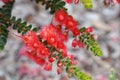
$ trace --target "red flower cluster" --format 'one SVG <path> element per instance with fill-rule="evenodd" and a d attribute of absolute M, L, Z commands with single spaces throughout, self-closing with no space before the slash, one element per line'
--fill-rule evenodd
<path fill-rule="evenodd" d="M 48 50 L 44 45 L 42 42 L 40 42 L 35 32 L 31 31 L 30 30 L 27 34 L 22 37 L 24 41 L 28 48 L 29 49 L 31 50 L 27 52 L 26 53 L 26 54 L 29 58 L 33 60 L 37 63 L 39 64 L 43 64 L 45 62 L 44 58 L 47 58 L 50 54 Z"/>
<path fill-rule="evenodd" d="M 69 15 L 63 10 L 59 10 L 55 13 L 54 18 L 54 19 L 57 24 L 57 25 L 50 24 L 50 25 L 44 27 L 40 30 L 38 34 L 39 34 L 37 37 L 37 33 L 36 33 L 32 31 L 28 31 L 27 34 L 23 35 L 22 38 L 26 45 L 28 49 L 28 51 L 26 51 L 25 55 L 37 63 L 41 65 L 45 65 L 44 68 L 44 69 L 48 71 L 52 70 L 52 62 L 54 62 L 54 60 L 59 58 L 60 59 L 59 53 L 58 56 L 51 56 L 55 53 L 50 52 L 52 53 L 48 52 L 51 51 L 50 48 L 47 48 L 48 46 L 54 48 L 57 52 L 62 54 L 62 57 L 64 57 L 68 59 L 70 59 L 71 64 L 77 64 L 76 60 L 75 62 L 74 60 L 74 56 L 71 56 L 67 54 L 67 48 L 65 44 L 63 43 L 66 42 L 68 40 L 67 35 L 68 31 L 72 31 L 72 32 L 74 35 L 75 36 L 79 35 L 80 33 L 77 27 L 78 25 L 77 21 L 73 19 L 73 17 Z M 57 69 L 57 73 L 59 74 L 61 73 L 61 69 L 64 64 L 62 61 L 58 60 L 58 65 L 57 63 L 58 68 Z M 81 43 L 77 40 L 73 40 L 72 46 L 75 47 L 78 45 L 80 47 L 81 47 Z M 46 42 L 47 42 L 47 44 L 43 43 Z M 83 48 L 83 45 L 82 46 Z"/>
<path fill-rule="evenodd" d="M 66 10 L 61 9 L 61 10 L 56 11 L 55 15 L 54 13 L 54 18 L 58 25 L 66 26 L 64 27 L 66 28 L 71 31 L 73 31 L 71 32 L 75 35 L 73 36 L 76 36 L 80 34 L 78 27 L 77 29 L 78 25 L 78 22 L 75 20 L 74 20 L 72 16 L 68 15 L 65 11 Z"/>
<path fill-rule="evenodd" d="M 61 49 L 62 51 L 63 56 L 66 56 L 67 54 L 67 50 L 65 44 L 64 46 L 64 41 L 68 40 L 67 39 L 67 36 L 63 34 L 60 30 L 61 29 L 59 29 L 55 26 L 53 26 L 52 24 L 48 26 L 46 26 L 42 29 L 41 29 L 39 33 L 40 33 L 41 38 L 47 41 L 47 43 L 53 47 L 54 47 L 58 50 L 60 51 Z"/>

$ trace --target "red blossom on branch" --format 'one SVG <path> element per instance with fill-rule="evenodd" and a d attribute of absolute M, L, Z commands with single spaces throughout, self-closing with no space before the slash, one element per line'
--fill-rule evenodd
<path fill-rule="evenodd" d="M 48 50 L 44 45 L 42 42 L 40 42 L 35 32 L 31 31 L 30 31 L 25 35 L 24 34 L 23 39 L 26 44 L 28 48 L 31 48 L 29 49 L 33 51 L 38 54 L 36 54 L 36 55 L 42 58 L 45 58 L 49 56 L 50 54 Z"/>
<path fill-rule="evenodd" d="M 49 60 L 50 63 L 54 62 L 54 57 L 50 57 Z"/>
<path fill-rule="evenodd" d="M 64 46 L 64 41 L 66 41 L 67 37 L 56 27 L 52 25 L 48 25 L 50 26 L 45 26 L 44 28 L 39 31 L 41 32 L 39 32 L 42 39 L 46 40 L 49 45 L 51 45 L 51 46 L 56 48 L 56 50 L 60 50 L 58 51 L 62 50 L 62 54 L 65 55 L 67 54 L 66 50 L 67 51 L 65 44 Z M 66 39 L 65 40 L 65 38 L 66 38 Z"/>
<path fill-rule="evenodd" d="M 14 4 L 15 0 L 1 0 L 1 1 L 6 4 L 1 9 L 1 14 L 0 12 L 2 23 L 1 21 L 2 28 L 0 28 L 0 30 L 2 35 L 1 37 L 1 41 L 2 45 L 0 45 L 0 51 L 3 50 L 5 44 L 7 40 L 7 37 L 9 30 L 7 26 L 11 26 L 14 30 L 17 30 L 17 32 L 22 34 L 22 38 L 25 44 L 25 45 L 20 53 L 21 55 L 23 54 L 33 61 L 40 65 L 44 67 L 45 70 L 50 71 L 52 70 L 52 64 L 56 59 L 57 63 L 57 73 L 60 74 L 62 70 L 63 67 L 65 67 L 67 73 L 71 73 L 68 75 L 72 75 L 72 74 L 79 78 L 81 80 L 83 80 L 87 79 L 91 80 L 91 78 L 87 75 L 81 72 L 77 66 L 74 66 L 78 63 L 75 59 L 73 55 L 68 54 L 66 45 L 65 44 L 68 40 L 68 33 L 71 32 L 72 32 L 74 38 L 75 38 L 72 42 L 72 47 L 80 47 L 84 48 L 86 44 L 86 48 L 87 48 L 94 52 L 94 54 L 99 56 L 103 53 L 102 52 L 99 48 L 99 46 L 93 38 L 95 38 L 95 36 L 91 34 L 89 34 L 93 31 L 92 27 L 85 28 L 85 27 L 78 29 L 78 27 L 79 23 L 70 15 L 66 12 L 65 3 L 65 2 L 69 3 L 75 2 L 74 3 L 76 4 L 80 1 L 78 0 L 68 0 L 62 1 L 58 0 L 58 2 L 53 0 L 48 1 L 40 0 L 36 0 L 36 2 L 42 1 L 43 5 L 46 5 L 46 10 L 47 8 L 51 10 L 51 11 L 49 12 L 54 13 L 51 23 L 47 26 L 43 27 L 39 32 L 37 32 L 37 28 L 32 28 L 32 25 L 28 25 L 27 27 L 27 22 L 22 22 L 22 19 L 16 19 L 16 17 L 15 16 L 11 17 L 11 13 L 13 5 L 13 2 Z M 26 66 L 27 65 L 23 65 L 20 70 L 22 74 L 26 74 L 28 69 Z M 33 71 L 31 71 L 33 75 L 34 76 L 36 76 L 38 74 L 37 70 Z M 120 5 L 120 0 L 118 0 L 117 1 Z M 105 2 L 105 4 L 109 4 L 109 2 Z M 4 32 L 8 33 L 6 34 L 2 33 Z M 83 4 L 85 3 L 83 2 L 82 2 Z M 88 6 L 90 5 L 85 5 Z M 83 76 L 80 75 L 82 74 Z M 10 15 L 9 13 L 10 11 Z"/>
<path fill-rule="evenodd" d="M 69 30 L 67 31 L 72 31 L 73 35 L 76 36 L 80 34 L 80 33 L 77 27 L 78 27 L 78 23 L 75 19 L 74 20 L 72 16 L 67 14 L 65 11 L 66 10 L 61 9 L 61 10 L 56 11 L 54 15 L 54 20 L 55 18 L 56 23 L 58 23 L 58 25 L 61 25 L 66 27 L 64 28 Z"/>
<path fill-rule="evenodd" d="M 31 31 L 30 30 L 27 34 L 23 35 L 23 38 L 22 36 L 24 43 L 25 43 L 27 48 L 28 48 L 28 51 L 25 52 L 25 55 L 29 58 L 37 63 L 37 64 L 44 65 L 46 61 L 45 62 L 45 58 L 47 58 L 50 54 L 48 50 L 44 45 L 42 42 L 41 43 L 38 37 L 35 32 Z"/>
<path fill-rule="evenodd" d="M 41 43 L 40 43 L 38 38 L 35 32 L 31 31 L 28 31 L 27 34 L 26 34 L 22 37 L 24 42 L 32 51 L 36 51 L 36 50 L 39 46 Z"/>
<path fill-rule="evenodd" d="M 52 24 L 52 23 L 49 25 L 44 27 L 39 31 L 39 35 L 37 35 L 38 33 L 31 31 L 29 31 L 24 35 L 22 37 L 23 40 L 26 45 L 26 47 L 30 50 L 26 51 L 25 55 L 29 58 L 36 62 L 37 63 L 41 65 L 45 65 L 45 68 L 43 69 L 50 71 L 52 67 L 51 68 L 52 64 L 50 63 L 54 62 L 54 59 L 58 57 L 56 56 L 57 57 L 52 57 L 52 52 L 48 52 L 50 51 L 50 48 L 47 47 L 48 45 L 54 48 L 60 53 L 62 54 L 62 56 L 67 58 L 70 59 L 71 63 L 71 64 L 75 64 L 78 63 L 74 61 L 74 56 L 71 56 L 67 54 L 67 48 L 65 44 L 63 43 L 65 42 L 69 39 L 67 37 L 68 31 L 72 31 L 72 32 L 74 35 L 75 36 L 79 35 L 80 33 L 77 27 L 78 25 L 77 21 L 73 19 L 73 17 L 67 14 L 68 13 L 64 11 L 66 10 L 60 9 L 62 10 L 58 10 L 54 15 L 54 18 L 57 23 L 57 25 Z M 74 47 L 79 46 L 80 48 L 81 44 L 78 40 L 73 40 L 72 45 Z M 58 63 L 58 67 L 62 67 L 64 63 L 60 62 Z M 46 58 L 49 62 L 49 65 L 48 62 L 46 64 Z M 47 44 L 46 44 L 43 42 L 47 42 Z"/>

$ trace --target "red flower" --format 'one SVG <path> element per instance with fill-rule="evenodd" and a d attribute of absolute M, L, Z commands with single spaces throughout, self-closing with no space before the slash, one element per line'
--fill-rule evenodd
<path fill-rule="evenodd" d="M 75 38 L 72 42 L 72 47 L 76 47 L 78 44 L 78 40 L 76 39 Z"/>
<path fill-rule="evenodd" d="M 86 29 L 86 33 L 87 31 L 88 33 L 93 31 L 93 28 L 91 27 L 89 27 Z"/>
<path fill-rule="evenodd" d="M 45 70 L 50 71 L 52 70 L 52 64 L 51 63 L 47 63 L 44 68 Z"/>
<path fill-rule="evenodd" d="M 76 21 L 72 19 L 68 19 L 67 23 L 68 22 L 67 24 L 66 22 L 66 25 L 68 28 L 72 30 L 73 29 L 76 27 L 78 26 L 76 25 L 78 25 Z"/>
<path fill-rule="evenodd" d="M 59 42 L 61 41 L 57 42 L 57 48 L 59 49 L 61 49 L 66 46 L 62 43 L 64 42 Z"/>
<path fill-rule="evenodd" d="M 74 20 L 72 16 L 68 15 L 64 23 L 68 30 L 73 31 L 71 32 L 75 35 L 73 36 L 76 36 L 80 34 L 78 27 L 77 29 L 78 23 L 76 20 Z"/>
<path fill-rule="evenodd" d="M 50 57 L 49 60 L 50 63 L 54 62 L 54 58 L 52 57 Z"/>
<path fill-rule="evenodd" d="M 23 38 L 23 40 L 30 49 L 34 51 L 39 47 L 40 43 L 38 38 L 35 32 L 31 31 L 27 31 L 29 32 L 21 38 Z"/>
<path fill-rule="evenodd" d="M 44 65 L 45 64 L 45 60 L 42 58 L 45 58 L 49 56 L 50 54 L 47 49 L 43 44 L 43 43 L 40 42 L 35 32 L 31 31 L 28 32 L 28 33 L 23 36 L 23 39 L 27 46 L 30 50 L 28 50 L 32 52 L 30 52 L 26 51 L 25 55 L 29 58 L 34 61 L 38 64 L 40 65 Z"/>
<path fill-rule="evenodd" d="M 72 3 L 72 0 L 66 0 L 64 1 L 70 4 Z"/>
<path fill-rule="evenodd" d="M 28 48 L 30 48 L 31 51 L 37 52 L 37 56 L 39 56 L 41 58 L 45 58 L 49 56 L 50 54 L 48 50 L 44 45 L 42 42 L 40 42 L 35 32 L 31 31 L 29 31 L 25 36 L 24 34 L 23 39 L 26 44 Z"/>
<path fill-rule="evenodd" d="M 34 56 L 34 61 L 38 64 L 42 66 L 46 63 L 45 59 L 40 58 L 36 56 L 35 58 Z"/>
<path fill-rule="evenodd" d="M 54 17 L 55 20 L 56 20 L 56 22 L 57 22 L 55 25 L 57 24 L 57 25 L 65 26 L 65 29 L 67 29 L 73 32 L 74 36 L 76 36 L 79 35 L 80 32 L 79 32 L 79 30 L 77 29 L 78 23 L 76 20 L 73 19 L 73 17 L 71 15 L 69 15 L 66 13 L 65 10 L 62 9 L 55 12 Z M 55 23 L 53 22 L 53 23 Z M 61 30 L 62 30 L 63 28 Z M 58 23 L 58 24 L 57 23 Z"/>
<path fill-rule="evenodd" d="M 57 73 L 60 74 L 62 73 L 60 72 L 62 72 L 60 67 L 57 68 Z"/>
<path fill-rule="evenodd" d="M 55 27 L 56 26 L 51 25 L 49 26 L 47 26 L 40 30 L 40 36 L 45 40 L 49 43 L 48 44 L 54 47 L 58 50 L 63 49 L 65 47 L 66 47 L 63 42 L 65 39 L 64 40 L 63 35 L 65 37 L 60 30 Z M 61 36 L 62 36 L 62 37 L 61 38 Z"/>
<path fill-rule="evenodd" d="M 80 35 L 80 32 L 78 28 L 76 28 L 72 31 L 74 35 L 75 36 Z"/>
<path fill-rule="evenodd" d="M 8 3 L 12 1 L 10 0 L 2 0 L 6 5 Z"/>
<path fill-rule="evenodd" d="M 37 50 L 37 56 L 38 56 L 42 58 L 47 58 L 50 54 L 47 48 L 44 47 L 46 46 L 40 46 Z"/>
<path fill-rule="evenodd" d="M 74 20 L 72 16 L 68 15 L 65 21 L 65 26 L 70 30 L 72 30 L 77 27 L 78 23 Z"/>
<path fill-rule="evenodd" d="M 54 15 L 55 20 L 59 23 L 62 24 L 67 16 L 67 12 L 66 14 L 65 10 L 62 9 L 57 11 L 56 12 Z"/>

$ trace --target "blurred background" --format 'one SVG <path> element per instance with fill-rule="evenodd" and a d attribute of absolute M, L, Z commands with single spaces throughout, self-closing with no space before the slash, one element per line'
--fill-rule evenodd
<path fill-rule="evenodd" d="M 86 10 L 81 3 L 77 4 L 78 5 L 72 4 L 65 4 L 68 9 L 68 13 L 74 17 L 80 24 L 79 27 L 83 27 L 84 26 L 88 27 L 92 26 L 94 31 L 92 32 L 96 34 L 96 36 L 97 40 L 101 47 L 103 52 L 103 56 L 101 57 L 95 57 L 91 52 L 81 48 L 71 48 L 72 36 L 66 44 L 68 47 L 68 52 L 73 54 L 75 55 L 75 59 L 79 61 L 79 65 L 81 70 L 86 72 L 92 76 L 93 80 L 109 80 L 109 74 L 111 73 L 111 69 L 114 69 L 115 73 L 115 80 L 117 80 L 120 75 L 120 5 L 116 4 L 114 6 L 112 5 L 108 6 L 110 7 L 105 7 L 103 3 L 103 0 L 93 0 L 93 8 L 90 10 Z M 44 69 L 35 63 L 31 61 L 26 57 L 25 56 L 21 56 L 23 43 L 22 44 L 22 40 L 18 37 L 13 34 L 17 34 L 14 30 L 10 31 L 9 38 L 4 50 L 0 53 L 0 80 L 75 80 L 74 76 L 73 78 L 68 78 L 67 74 L 63 71 L 62 75 L 57 75 L 55 63 L 53 69 L 53 70 L 49 72 L 44 70 Z M 26 21 L 36 27 L 36 26 L 41 27 L 49 24 L 53 16 L 49 14 L 49 10 L 45 10 L 45 6 L 40 5 L 42 4 L 37 4 L 33 1 L 29 0 L 16 0 L 12 13 L 12 15 L 16 16 L 18 18 L 22 18 L 24 22 L 25 21 Z M 0 0 L 0 8 L 3 4 Z"/>

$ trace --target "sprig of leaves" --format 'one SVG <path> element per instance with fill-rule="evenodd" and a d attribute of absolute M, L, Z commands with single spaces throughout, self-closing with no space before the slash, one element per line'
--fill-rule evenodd
<path fill-rule="evenodd" d="M 4 26 L 0 26 L 0 51 L 3 50 L 5 45 L 7 41 L 8 35 L 8 31 L 6 27 Z"/>
<path fill-rule="evenodd" d="M 0 7 L 0 51 L 2 51 L 3 50 L 5 45 L 7 41 L 8 36 L 8 32 L 9 32 L 7 28 L 10 26 L 12 26 L 15 31 L 16 29 L 18 33 L 20 33 L 24 34 L 28 31 L 30 30 L 35 31 L 39 30 L 36 28 L 32 28 L 32 25 L 28 25 L 27 27 L 27 22 L 22 22 L 22 19 L 21 18 L 17 19 L 16 18 L 15 16 L 11 17 L 11 13 L 13 5 L 14 5 L 14 1 L 13 1 L 9 3 L 4 5 L 1 9 Z"/>
<path fill-rule="evenodd" d="M 36 28 L 32 28 L 32 25 L 28 25 L 27 27 L 27 22 L 22 22 L 22 19 L 20 18 L 16 19 L 16 17 L 14 16 L 10 19 L 10 23 L 12 24 L 14 30 L 17 30 L 18 33 L 20 33 L 24 34 L 30 30 L 35 31 L 35 32 L 39 30 Z"/>
<path fill-rule="evenodd" d="M 67 9 L 63 6 L 65 6 L 65 2 L 61 0 L 36 0 L 37 4 L 38 2 L 42 2 L 42 4 L 43 6 L 44 4 L 46 9 L 50 9 L 50 13 L 52 14 L 56 11 L 60 9 L 61 9 L 61 8 L 66 10 Z"/>
<path fill-rule="evenodd" d="M 72 74 L 77 78 L 80 80 L 92 80 L 92 79 L 87 73 L 80 71 L 80 70 L 77 66 L 73 65 L 71 65 L 66 68 L 66 72 L 71 75 Z M 70 69 L 71 72 L 69 72 Z"/>
<path fill-rule="evenodd" d="M 81 35 L 79 36 L 79 40 L 83 43 L 85 44 L 87 49 L 92 51 L 93 52 L 95 56 L 102 56 L 102 51 L 99 45 L 95 39 L 93 37 L 91 33 L 85 32 L 86 28 L 84 27 L 80 29 Z"/>
<path fill-rule="evenodd" d="M 1 8 L 0 9 L 0 51 L 2 51 L 3 50 L 6 43 L 7 42 L 8 34 L 9 31 L 6 29 L 11 25 L 9 21 L 9 20 L 11 16 L 12 6 L 13 8 L 14 1 L 12 2 L 8 3 L 10 4 L 6 4 Z"/>
<path fill-rule="evenodd" d="M 61 52 L 58 51 L 59 50 L 53 49 L 55 50 L 52 52 L 54 52 L 52 55 L 50 56 L 54 57 L 52 56 L 57 57 L 56 59 L 57 63 L 62 62 L 63 63 L 63 67 L 64 67 L 69 77 L 72 77 L 73 76 L 79 79 L 80 80 L 92 80 L 92 78 L 90 77 L 91 76 L 86 73 L 81 71 L 77 65 L 73 64 L 71 64 L 71 60 L 70 59 L 66 57 L 66 58 L 62 56 Z M 54 51 L 55 51 L 57 52 L 55 52 Z"/>

